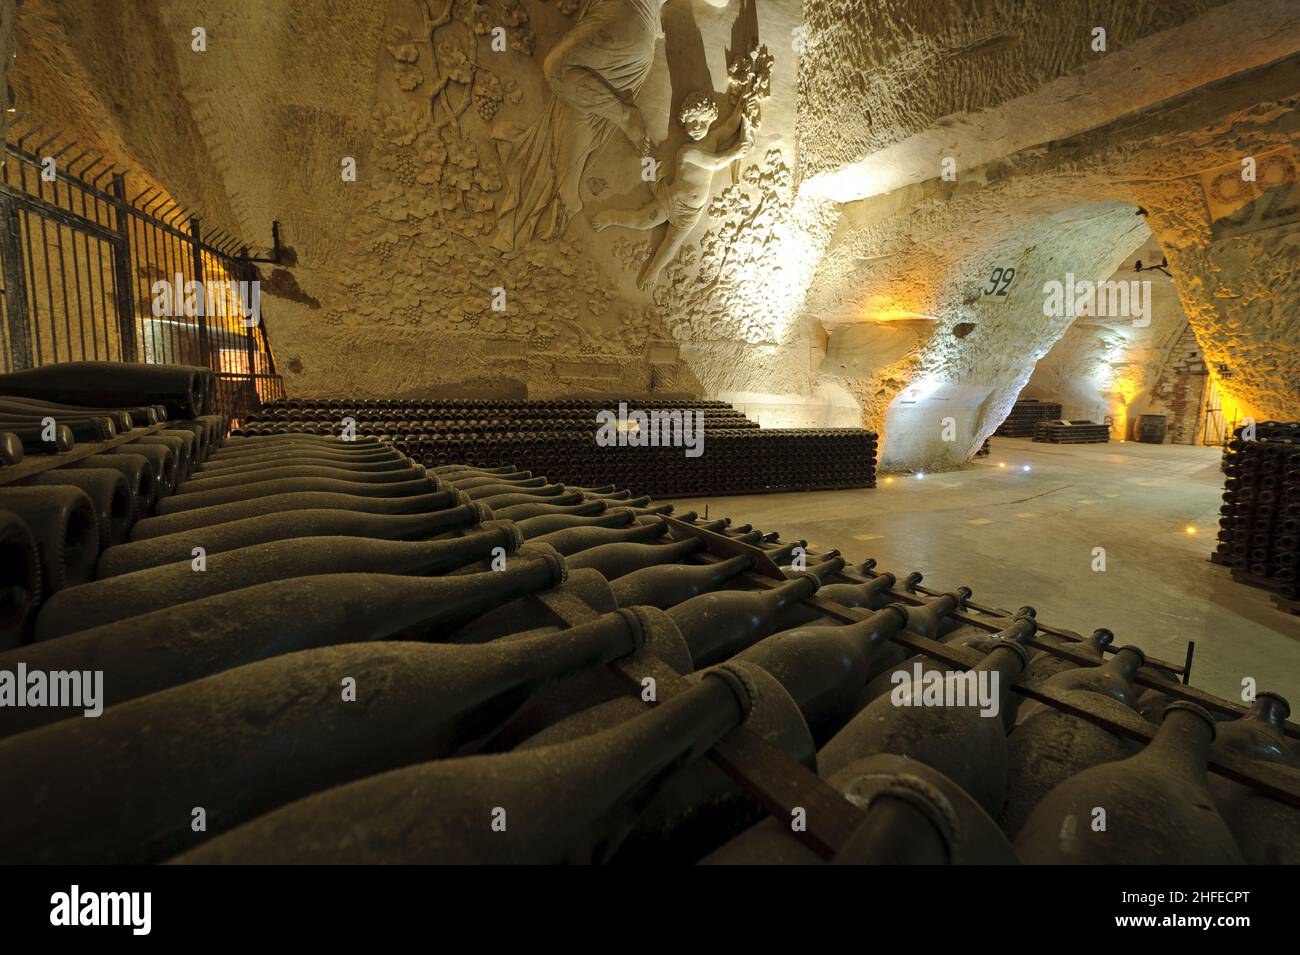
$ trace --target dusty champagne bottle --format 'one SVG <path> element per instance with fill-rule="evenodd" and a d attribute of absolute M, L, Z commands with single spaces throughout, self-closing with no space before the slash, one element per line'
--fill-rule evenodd
<path fill-rule="evenodd" d="M 46 598 L 63 587 L 78 584 L 89 580 L 100 550 L 98 524 L 93 504 L 83 491 L 71 486 L 17 487 L 0 487 L 0 508 L 15 513 L 26 525 L 36 541 L 40 557 L 42 597 Z"/>
<path fill-rule="evenodd" d="M 107 468 L 114 469 L 123 476 L 132 499 L 134 510 L 133 520 L 148 515 L 152 508 L 159 490 L 153 466 L 147 457 L 134 453 L 115 453 L 91 456 L 63 466 L 57 470 L 77 470 Z"/>
<path fill-rule="evenodd" d="M 0 431 L 0 466 L 9 466 L 20 463 L 23 459 L 25 453 L 22 441 L 17 434 L 6 431 Z"/>
<path fill-rule="evenodd" d="M 907 623 L 907 614 L 901 605 L 891 605 L 859 621 L 834 626 L 797 628 L 776 633 L 739 652 L 735 658 L 761 667 L 777 679 L 798 705 L 818 746 L 823 745 L 856 712 L 873 654 Z"/>
<path fill-rule="evenodd" d="M 375 498 L 398 498 L 442 492 L 456 494 L 461 492 L 448 491 L 435 480 L 422 478 L 390 483 L 369 483 L 317 478 L 286 478 L 266 481 L 256 480 L 226 487 L 184 493 L 185 487 L 180 488 L 181 493 L 159 502 L 155 512 L 159 515 L 171 515 L 277 495 L 308 492 L 341 494 Z"/>
<path fill-rule="evenodd" d="M 851 608 L 862 608 L 879 609 L 890 601 L 889 592 L 897 582 L 894 574 L 884 573 L 864 583 L 826 583 L 819 594 L 819 598 Z M 817 622 L 830 624 L 831 620 L 815 608 L 800 604 L 784 610 L 780 622 L 780 629 L 788 629 Z"/>
<path fill-rule="evenodd" d="M 272 541 L 292 538 L 330 536 L 359 537 L 387 540 L 420 540 L 473 527 L 491 519 L 491 510 L 476 503 L 425 513 L 401 514 L 375 514 L 336 508 L 293 510 L 278 514 L 268 514 L 123 544 L 101 553 L 95 575 L 100 579 L 170 563 L 177 563 L 189 567 L 196 556 L 193 548 L 202 547 L 205 556 Z"/>
<path fill-rule="evenodd" d="M 77 440 L 89 442 L 105 441 L 117 436 L 118 432 L 112 418 L 106 416 L 88 417 L 79 417 L 73 416 L 58 418 L 36 416 L 24 417 L 0 413 L 0 428 L 15 429 L 45 428 L 48 422 L 53 422 L 57 426 L 68 428 Z"/>
<path fill-rule="evenodd" d="M 542 515 L 515 521 L 527 540 L 537 540 L 547 535 L 563 530 L 590 527 L 620 528 L 629 526 L 634 520 L 634 513 L 624 509 L 614 509 L 592 516 L 568 515 Z"/>
<path fill-rule="evenodd" d="M 70 719 L 0 742 L 0 774 L 16 782 L 0 792 L 0 838 L 9 860 L 37 863 L 147 863 L 161 860 L 279 806 L 334 786 L 403 766 L 475 751 L 479 743 L 548 687 L 640 650 L 652 611 L 621 610 L 561 633 L 472 647 L 418 643 L 350 644 L 304 651 L 258 662 L 112 707 L 95 720 Z M 206 833 L 193 833 L 188 806 L 207 806 Z M 36 806 L 49 826 L 31 827 L 30 814 Z M 270 713 L 266 701 L 279 701 Z"/>
<path fill-rule="evenodd" d="M 107 706 L 262 659 L 320 646 L 405 638 L 439 642 L 482 612 L 523 595 L 550 588 L 566 579 L 563 559 L 551 549 L 535 546 L 527 558 L 516 556 L 505 571 L 465 576 L 418 577 L 350 573 L 291 578 L 224 593 L 99 626 L 0 655 L 0 668 L 12 669 L 20 659 L 31 670 L 104 670 L 104 702 Z M 60 715 L 47 708 L 25 708 L 5 713 L 7 732 L 18 732 L 57 720 Z"/>
<path fill-rule="evenodd" d="M 1081 665 L 1067 658 L 1055 655 L 1047 651 L 1041 651 L 1032 658 L 1023 678 L 1024 682 L 1028 684 L 1044 680 L 1058 673 Z M 1095 629 L 1089 638 L 1075 642 L 1060 641 L 1061 645 L 1077 653 L 1085 655 L 1091 659 L 1094 666 L 1101 665 L 1104 659 L 1104 651 L 1114 640 L 1114 633 L 1106 628 Z"/>
<path fill-rule="evenodd" d="M 596 526 L 579 526 L 558 530 L 532 538 L 555 547 L 561 554 L 567 556 L 612 543 L 648 543 L 664 536 L 666 528 L 661 522 L 657 524 L 631 524 L 622 527 Z M 524 521 L 515 525 L 523 530 Z"/>
<path fill-rule="evenodd" d="M 693 660 L 697 668 L 725 661 L 758 640 L 774 632 L 781 610 L 792 603 L 812 596 L 820 587 L 824 579 L 843 568 L 841 558 L 817 566 L 774 588 L 760 591 L 721 591 L 702 594 L 670 608 L 669 613 L 690 646 Z"/>
<path fill-rule="evenodd" d="M 1055 788 L 1036 806 L 1014 841 L 1021 861 L 1031 864 L 1108 864 L 1112 865 L 1241 864 L 1244 860 L 1230 830 L 1215 809 L 1206 778 L 1207 760 L 1215 733 L 1215 720 L 1198 705 L 1180 701 L 1169 705 L 1154 739 L 1137 754 L 1122 761 L 1105 763 L 1076 774 Z"/>
<path fill-rule="evenodd" d="M 1295 809 L 1246 785 L 1212 773 L 1208 783 L 1218 811 L 1233 834 L 1247 862 L 1252 864 L 1285 865 L 1300 864 L 1300 816 Z M 1291 780 L 1294 788 L 1300 789 L 1300 762 L 1282 728 L 1291 710 L 1287 701 L 1278 694 L 1260 692 L 1246 714 L 1235 720 L 1218 723 L 1214 752 L 1240 761 L 1249 766 L 1253 763 L 1266 763 L 1273 772 Z"/>
<path fill-rule="evenodd" d="M 0 652 L 15 647 L 25 639 L 32 614 L 40 602 L 42 593 L 40 559 L 36 540 L 26 523 L 16 514 L 8 510 L 0 510 Z"/>
<path fill-rule="evenodd" d="M 183 417 L 193 417 L 203 413 L 203 385 L 199 369 L 187 366 L 156 364 L 126 364 L 110 362 L 78 361 L 57 363 L 0 375 L 0 394 L 52 400 L 91 406 L 145 405 L 159 403 L 166 405 L 169 411 Z"/>
<path fill-rule="evenodd" d="M 576 501 L 583 500 L 581 494 L 568 493 L 562 484 L 539 484 L 522 487 L 503 483 L 492 483 L 492 484 L 464 487 L 458 485 L 473 501 L 501 495 L 518 495 L 526 497 L 562 497 Z"/>
<path fill-rule="evenodd" d="M 174 860 L 181 863 L 292 862 L 550 863 L 604 861 L 666 777 L 686 764 L 703 757 L 718 740 L 744 721 L 754 703 L 747 683 L 723 668 L 704 674 L 695 685 L 637 717 L 594 736 L 534 750 L 423 763 L 342 786 L 283 807 L 208 842 Z M 375 804 L 387 807 L 383 814 L 373 812 Z"/>
<path fill-rule="evenodd" d="M 1075 774 L 1096 765 L 1125 759 L 1137 752 L 1137 745 L 1081 718 L 1036 701 L 1027 701 L 1021 708 L 1021 719 L 1008 738 L 1008 796 L 999 818 L 1005 830 L 1014 837 L 1039 802 L 1058 785 Z M 1131 715 L 1138 695 L 1132 681 L 1145 659 L 1138 647 L 1123 647 L 1102 666 L 1068 668 L 1044 680 L 1041 685 L 1064 694 L 1071 701 L 1121 720 Z"/>
<path fill-rule="evenodd" d="M 1027 653 L 1016 640 L 1006 640 L 993 647 L 978 665 L 963 673 L 932 674 L 919 681 L 900 682 L 892 693 L 876 698 L 843 727 L 818 754 L 818 768 L 823 776 L 836 772 L 855 759 L 886 751 L 923 762 L 945 775 L 972 795 L 992 815 L 1002 808 L 1007 779 L 1007 741 L 1001 715 L 1015 680 L 1029 659 Z"/>
<path fill-rule="evenodd" d="M 877 796 L 904 784 L 941 809 L 948 822 L 945 858 L 934 858 L 934 863 L 997 865 L 1018 863 L 1009 840 L 989 815 L 974 799 L 947 777 L 923 763 L 892 754 L 883 753 L 857 760 L 830 776 L 827 781 L 853 804 L 868 810 Z M 712 865 L 796 864 L 820 864 L 825 860 L 797 840 L 789 823 L 770 818 L 740 834 L 701 861 Z M 853 840 L 845 846 L 835 862 L 884 862 L 875 851 L 862 855 L 866 844 Z"/>
<path fill-rule="evenodd" d="M 178 496 L 183 497 L 197 492 L 236 487 L 255 481 L 259 482 L 286 479 L 325 479 L 352 483 L 389 484 L 409 481 L 424 478 L 423 469 L 417 466 L 408 468 L 374 472 L 359 472 L 341 468 L 306 466 L 277 466 L 260 470 L 255 475 L 244 473 L 221 476 L 204 476 L 203 472 L 198 472 L 177 491 Z"/>
<path fill-rule="evenodd" d="M 20 443 L 25 453 L 44 453 L 48 454 L 65 453 L 76 446 L 76 439 L 71 429 L 63 425 L 56 425 L 50 432 L 46 428 L 27 426 L 4 426 L 3 431 L 14 436 Z"/>
<path fill-rule="evenodd" d="M 522 597 L 502 604 L 484 612 L 444 639 L 450 642 L 467 643 L 484 643 L 519 633 L 547 630 L 553 632 L 561 629 L 552 614 L 536 600 Z M 576 570 L 569 572 L 566 580 L 552 588 L 553 597 L 574 597 L 596 613 L 608 613 L 619 608 L 608 582 L 595 570 Z M 458 577 L 467 576 L 465 567 L 447 575 Z M 535 545 L 529 544 L 519 550 L 521 555 L 527 555 Z M 488 571 L 470 566 L 480 574 Z"/>
<path fill-rule="evenodd" d="M 590 501 L 584 503 L 569 505 L 560 505 L 536 503 L 520 504 L 502 508 L 494 507 L 494 512 L 499 518 L 517 521 L 547 515 L 564 515 L 589 516 L 605 513 L 608 508 L 605 501 Z"/>
<path fill-rule="evenodd" d="M 539 495 L 528 493 L 507 493 L 505 494 L 484 495 L 473 499 L 480 500 L 497 510 L 504 510 L 511 507 L 544 504 L 552 507 L 577 505 L 584 503 L 581 495 L 554 494 Z"/>
<path fill-rule="evenodd" d="M 133 426 L 145 427 L 158 423 L 160 418 L 155 407 L 150 405 L 109 409 L 99 409 L 88 406 L 76 406 L 3 395 L 0 399 L 0 411 L 11 411 L 21 413 L 35 413 L 39 415 L 59 415 L 71 412 L 83 415 L 109 414 L 126 415 L 128 420 L 124 421 L 119 417 L 114 417 L 121 430 L 127 430 Z"/>
<path fill-rule="evenodd" d="M 951 614 L 963 606 L 972 592 L 964 586 L 957 591 L 935 597 L 922 604 L 905 607 L 909 620 L 907 629 L 914 634 L 937 640 Z M 899 680 L 910 678 L 917 665 L 936 664 L 934 660 L 922 654 L 907 655 L 891 650 L 888 655 L 893 662 L 888 668 L 873 667 L 873 675 L 863 692 L 861 704 L 865 705 L 878 697 L 889 693 Z"/>
<path fill-rule="evenodd" d="M 400 497 L 370 497 L 321 491 L 304 491 L 265 496 L 148 518 L 138 522 L 132 529 L 131 541 L 139 541 L 185 531 L 193 531 L 219 524 L 295 510 L 320 509 L 343 509 L 374 514 L 416 514 L 445 509 L 467 503 L 456 490 Z"/>
<path fill-rule="evenodd" d="M 638 819 L 612 861 L 619 864 L 693 862 L 716 846 L 725 833 L 735 831 L 764 816 L 764 809 L 747 795 L 723 769 L 709 761 L 701 761 L 675 771 Z M 816 750 L 798 708 L 779 683 L 762 668 L 740 661 L 729 661 L 724 667 L 746 681 L 756 702 L 745 725 L 748 731 L 791 759 L 812 769 Z M 625 690 L 612 699 L 566 717 L 515 747 L 517 752 L 540 749 L 591 736 L 642 716 L 648 704 Z"/>
<path fill-rule="evenodd" d="M 410 470 L 411 462 L 398 457 L 387 457 L 362 461 L 345 460 L 313 454 L 272 456 L 241 464 L 220 465 L 212 458 L 196 471 L 194 477 L 205 480 L 218 477 L 226 479 L 237 478 L 248 480 L 251 475 L 279 467 L 325 467 L 355 474 L 378 473 Z"/>
<path fill-rule="evenodd" d="M 175 457 L 167 447 L 156 445 L 141 445 L 138 441 L 113 448 L 104 454 L 92 456 L 109 458 L 124 455 L 138 456 L 147 460 L 152 467 L 156 489 L 155 500 L 173 493 L 177 479 Z"/>
<path fill-rule="evenodd" d="M 597 570 L 611 582 L 638 570 L 650 567 L 676 563 L 703 549 L 703 542 L 696 539 L 663 544 L 627 542 L 608 543 L 584 550 L 574 555 L 569 562 L 571 568 L 591 568 Z"/>
<path fill-rule="evenodd" d="M 31 476 L 18 486 L 43 487 L 74 487 L 84 491 L 95 510 L 101 550 L 124 540 L 136 518 L 135 503 L 125 478 L 119 471 L 109 468 L 68 470 L 62 467 Z"/>
<path fill-rule="evenodd" d="M 381 449 L 354 452 L 323 450 L 312 448 L 283 446 L 244 452 L 233 452 L 223 449 L 204 463 L 203 470 L 206 472 L 264 466 L 270 463 L 296 463 L 306 461 L 329 462 L 336 466 L 355 466 L 379 464 L 397 461 L 405 465 L 410 463 L 392 449 Z"/>
<path fill-rule="evenodd" d="M 674 607 L 700 595 L 722 587 L 739 574 L 753 568 L 753 558 L 743 554 L 713 564 L 695 565 L 674 565 L 646 568 L 629 574 L 613 582 L 611 586 L 620 606 L 653 606 L 663 610 Z"/>
<path fill-rule="evenodd" d="M 185 443 L 180 438 L 156 432 L 133 441 L 129 445 L 133 450 L 139 447 L 158 446 L 166 448 L 173 457 L 175 478 L 174 486 L 178 486 L 184 480 L 188 479 L 193 470 L 193 463 L 189 456 L 188 449 Z"/>
<path fill-rule="evenodd" d="M 190 601 L 275 580 L 332 573 L 373 573 L 423 576 L 436 575 L 495 554 L 512 555 L 523 541 L 510 522 L 488 522 L 475 532 L 462 537 L 436 541 L 395 541 L 336 536 L 291 538 L 215 553 L 205 558 L 202 572 L 196 572 L 194 561 L 178 562 L 99 580 L 62 590 L 42 606 L 35 628 L 35 639 L 43 640 Z"/>

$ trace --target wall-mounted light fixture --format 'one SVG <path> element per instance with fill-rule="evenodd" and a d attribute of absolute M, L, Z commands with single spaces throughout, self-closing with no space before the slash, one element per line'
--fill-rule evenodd
<path fill-rule="evenodd" d="M 1163 256 L 1161 262 L 1156 265 L 1144 266 L 1140 259 L 1136 261 L 1134 271 L 1138 273 L 1145 271 L 1159 270 L 1167 276 L 1173 278 L 1168 267 L 1167 257 Z"/>

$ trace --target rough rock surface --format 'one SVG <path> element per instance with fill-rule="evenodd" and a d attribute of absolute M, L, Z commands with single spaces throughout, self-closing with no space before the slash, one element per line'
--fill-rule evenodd
<path fill-rule="evenodd" d="M 636 96 L 664 180 L 685 137 L 675 113 L 691 92 L 710 91 L 724 118 L 732 107 L 728 74 L 759 43 L 772 57 L 753 150 L 715 176 L 709 205 L 657 287 L 640 291 L 636 276 L 664 231 L 592 230 L 591 215 L 649 201 L 639 149 L 614 129 L 581 176 L 583 206 L 555 241 L 527 235 L 510 258 L 493 245 L 514 179 L 538 172 L 529 136 L 552 103 L 546 59 L 586 15 L 575 0 L 392 0 L 382 3 L 161 0 L 147 7 L 121 0 L 86 5 L 27 0 L 17 11 L 17 56 L 10 76 L 19 108 L 131 169 L 132 193 L 157 185 L 260 253 L 268 251 L 271 220 L 281 222 L 287 261 L 262 269 L 265 320 L 290 394 L 501 396 L 655 392 L 724 396 L 773 425 L 863 424 L 878 429 L 903 390 L 943 383 L 988 396 L 964 411 L 962 432 L 945 441 L 937 411 L 931 441 L 883 447 L 884 462 L 897 467 L 958 467 L 980 446 L 1027 383 L 1089 416 L 1137 412 L 1159 375 L 1179 309 L 1166 297 L 1151 328 L 1043 315 L 1046 283 L 1126 277 L 1132 258 L 1168 255 L 1179 305 L 1233 413 L 1275 418 L 1300 417 L 1300 314 L 1288 306 L 1300 292 L 1297 164 L 1300 26 L 1287 0 L 1143 2 L 903 0 L 667 0 L 653 61 Z M 982 294 L 997 269 L 1017 269 L 1005 296 Z M 1256 181 L 1240 180 L 1245 158 L 1256 161 Z M 207 50 L 193 49 L 193 30 L 203 28 Z M 616 0 L 649 11 L 658 0 Z"/>

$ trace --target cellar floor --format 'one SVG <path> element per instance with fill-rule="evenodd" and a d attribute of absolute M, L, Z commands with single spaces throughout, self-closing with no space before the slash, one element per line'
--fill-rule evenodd
<path fill-rule="evenodd" d="M 1258 689 L 1283 693 L 1300 713 L 1300 617 L 1277 610 L 1265 591 L 1234 582 L 1225 568 L 1207 561 L 1215 542 L 1223 479 L 1218 448 L 1131 443 L 1068 446 L 994 437 L 991 455 L 962 470 L 922 476 L 882 475 L 877 489 L 676 499 L 679 506 L 781 532 L 783 541 L 803 537 L 820 550 L 836 547 L 852 563 L 874 556 L 880 568 L 900 575 L 918 569 L 931 589 L 972 588 L 976 602 L 1011 609 L 1031 603 L 1045 622 L 1086 634 L 1098 626 L 1114 630 L 1117 645 L 1134 642 L 1153 656 L 1181 662 L 1189 640 L 1196 643 L 1192 685 L 1237 700 L 1245 677 L 1254 678 Z M 1094 571 L 1094 548 L 1104 548 L 1105 571 Z"/>

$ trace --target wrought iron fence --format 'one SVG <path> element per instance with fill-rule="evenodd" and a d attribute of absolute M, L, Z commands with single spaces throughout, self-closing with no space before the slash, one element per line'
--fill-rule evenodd
<path fill-rule="evenodd" d="M 0 179 L 0 272 L 3 321 L 0 325 L 0 360 L 6 372 L 61 361 L 88 360 L 189 364 L 209 367 L 218 373 L 220 410 L 236 420 L 285 394 L 255 292 L 256 270 L 246 251 L 219 231 L 203 235 L 201 219 L 155 187 L 130 196 L 128 174 L 74 144 L 60 145 L 58 136 L 42 137 L 39 125 L 22 130 L 22 122 L 12 125 Z"/>

